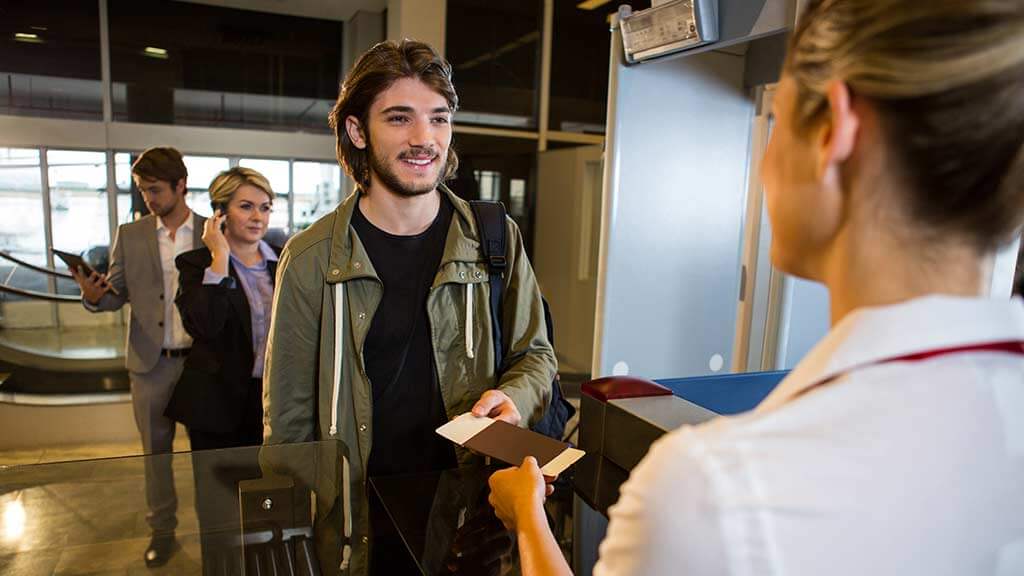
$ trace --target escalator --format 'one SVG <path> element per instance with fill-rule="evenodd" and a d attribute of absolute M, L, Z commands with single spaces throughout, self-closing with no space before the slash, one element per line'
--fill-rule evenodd
<path fill-rule="evenodd" d="M 33 264 L 0 250 L 0 449 L 15 449 L 50 444 L 63 445 L 90 442 L 114 442 L 132 439 L 135 435 L 131 412 L 129 379 L 124 363 L 125 328 L 121 311 L 92 315 L 81 306 L 80 296 L 69 274 Z"/>

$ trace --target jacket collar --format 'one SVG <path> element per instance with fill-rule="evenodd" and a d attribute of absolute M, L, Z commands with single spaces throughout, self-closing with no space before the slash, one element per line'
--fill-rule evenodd
<path fill-rule="evenodd" d="M 351 225 L 351 221 L 357 201 L 363 192 L 358 190 L 347 197 L 336 209 L 326 281 L 330 284 L 357 278 L 378 278 L 365 249 Z M 449 228 L 440 266 L 453 262 L 482 262 L 476 224 L 469 203 L 456 196 L 452 191 L 442 184 L 438 186 L 438 190 L 447 197 L 454 207 L 453 217 Z"/>
<path fill-rule="evenodd" d="M 969 298 L 931 295 L 888 306 L 861 308 L 849 314 L 831 330 L 756 409 L 762 411 L 777 408 L 815 385 L 854 370 L 894 358 L 923 352 L 1011 340 L 1024 340 L 1024 307 L 1018 297 L 1010 301 L 982 298 Z"/>

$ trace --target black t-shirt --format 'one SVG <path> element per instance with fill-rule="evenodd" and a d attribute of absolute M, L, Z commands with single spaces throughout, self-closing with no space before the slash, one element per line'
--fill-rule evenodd
<path fill-rule="evenodd" d="M 435 433 L 435 429 L 447 421 L 436 372 L 426 305 L 428 295 L 440 263 L 453 211 L 450 201 L 442 195 L 440 210 L 435 220 L 425 232 L 414 236 L 395 236 L 377 228 L 362 215 L 357 205 L 352 218 L 352 225 L 363 244 L 383 286 L 383 297 L 373 318 L 363 349 L 366 368 L 373 395 L 373 436 L 367 474 L 375 476 L 431 471 L 454 467 L 456 462 L 452 444 Z"/>

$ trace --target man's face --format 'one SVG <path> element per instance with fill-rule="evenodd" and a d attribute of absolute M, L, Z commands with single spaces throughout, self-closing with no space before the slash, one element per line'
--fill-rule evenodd
<path fill-rule="evenodd" d="M 180 180 L 174 185 L 167 181 L 148 178 L 137 174 L 133 174 L 133 179 L 146 205 L 150 212 L 160 217 L 164 217 L 172 213 L 184 201 L 185 179 Z"/>
<path fill-rule="evenodd" d="M 444 177 L 452 134 L 451 118 L 452 112 L 445 98 L 418 79 L 404 77 L 379 95 L 371 106 L 366 127 L 360 131 L 358 120 L 350 116 L 345 125 L 357 147 L 367 149 L 370 167 L 371 187 L 381 185 L 402 196 L 414 196 L 434 191 Z"/>

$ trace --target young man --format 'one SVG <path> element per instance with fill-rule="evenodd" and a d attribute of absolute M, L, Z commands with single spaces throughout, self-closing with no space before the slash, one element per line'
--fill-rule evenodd
<path fill-rule="evenodd" d="M 452 146 L 452 117 L 458 105 L 449 65 L 426 44 L 407 41 L 380 43 L 361 57 L 344 83 L 329 120 L 336 133 L 338 159 L 359 188 L 334 211 L 291 240 L 281 255 L 265 372 L 265 444 L 334 438 L 344 441 L 354 465 L 350 474 L 352 494 L 363 494 L 367 477 L 450 468 L 467 457 L 433 431 L 444 422 L 468 410 L 525 427 L 541 417 L 549 402 L 557 362 L 547 337 L 540 293 L 516 224 L 507 219 L 508 263 L 503 292 L 504 370 L 496 376 L 489 306 L 488 270 L 481 251 L 479 231 L 469 206 L 440 183 L 454 175 L 458 160 Z M 368 520 L 365 498 L 352 498 L 354 571 L 365 561 Z"/>
<path fill-rule="evenodd" d="M 147 455 L 171 453 L 176 423 L 163 415 L 192 341 L 173 302 L 178 286 L 178 273 L 174 263 L 175 256 L 200 245 L 205 218 L 191 212 L 185 201 L 187 173 L 180 151 L 167 147 L 154 147 L 143 152 L 132 166 L 132 177 L 150 213 L 137 221 L 119 226 L 113 247 L 110 267 L 106 277 L 94 273 L 88 278 L 71 270 L 81 289 L 83 305 L 92 312 L 114 311 L 131 302 L 131 312 L 125 362 L 129 371 L 135 420 Z M 174 551 L 177 501 L 173 480 L 170 457 L 148 457 L 145 462 L 146 496 L 149 509 L 147 520 L 152 530 L 151 542 L 145 553 L 146 566 L 162 566 Z"/>

